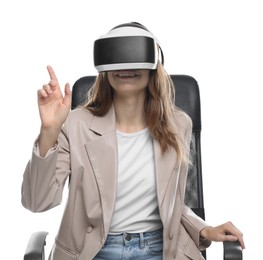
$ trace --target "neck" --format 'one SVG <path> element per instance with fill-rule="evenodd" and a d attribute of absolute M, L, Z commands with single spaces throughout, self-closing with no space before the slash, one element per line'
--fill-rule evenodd
<path fill-rule="evenodd" d="M 114 104 L 116 116 L 116 129 L 122 132 L 130 133 L 139 131 L 147 127 L 146 120 L 145 121 L 144 102 L 144 97 L 140 97 L 136 96 L 138 97 L 131 97 L 124 99 L 114 99 Z"/>

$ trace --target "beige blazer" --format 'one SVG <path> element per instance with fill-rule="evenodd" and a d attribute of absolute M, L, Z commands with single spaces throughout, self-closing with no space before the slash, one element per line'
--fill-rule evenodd
<path fill-rule="evenodd" d="M 76 109 L 71 111 L 63 127 L 56 147 L 50 151 L 45 158 L 39 157 L 35 149 L 25 171 L 22 187 L 22 205 L 33 212 L 40 212 L 45 211 L 60 204 L 62 199 L 63 188 L 66 181 L 70 175 L 70 182 L 68 199 L 57 237 L 49 259 L 56 260 L 92 260 L 102 247 L 108 234 L 113 214 L 116 196 L 117 176 L 117 144 L 114 107 L 103 117 L 93 116 L 90 112 L 84 109 Z M 210 245 L 210 241 L 200 239 L 199 231 L 208 225 L 184 205 L 184 193 L 187 174 L 187 164 L 176 164 L 176 154 L 174 150 L 162 154 L 158 142 L 154 139 L 154 149 L 158 202 L 163 228 L 164 246 L 163 259 L 169 260 L 174 259 L 178 260 L 191 259 L 198 260 L 203 259 L 200 251 Z M 178 134 L 190 144 L 191 132 L 191 122 L 188 116 L 181 112 L 176 115 L 176 123 L 181 130 Z"/>

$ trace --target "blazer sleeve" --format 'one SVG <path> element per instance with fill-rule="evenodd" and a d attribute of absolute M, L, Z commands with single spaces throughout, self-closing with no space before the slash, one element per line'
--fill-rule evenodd
<path fill-rule="evenodd" d="M 189 207 L 185 206 L 183 208 L 183 212 L 181 220 L 181 223 L 184 227 L 196 245 L 201 251 L 205 249 L 211 245 L 211 241 L 203 238 L 200 235 L 200 231 L 204 228 L 208 226 L 206 222 L 201 218 L 194 213 Z"/>
<path fill-rule="evenodd" d="M 62 200 L 63 190 L 67 178 L 71 172 L 70 169 L 70 163 L 69 144 L 66 132 L 67 132 L 65 123 L 59 137 L 57 146 L 49 151 L 46 157 L 40 157 L 34 147 L 31 158 L 27 164 L 23 177 L 21 194 L 23 206 L 33 212 L 43 212 L 60 204 Z"/>

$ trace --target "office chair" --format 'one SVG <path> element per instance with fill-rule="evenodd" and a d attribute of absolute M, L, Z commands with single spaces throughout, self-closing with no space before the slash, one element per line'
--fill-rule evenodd
<path fill-rule="evenodd" d="M 191 150 L 192 163 L 189 168 L 185 196 L 185 203 L 199 216 L 205 220 L 202 175 L 201 152 L 201 117 L 200 100 L 199 87 L 197 82 L 193 77 L 185 75 L 170 75 L 176 89 L 176 97 L 175 104 L 190 116 L 193 124 Z M 32 234 L 29 240 L 24 257 L 24 260 L 44 260 L 45 251 L 44 248 L 46 241 L 46 237 L 49 232 L 36 232 Z M 73 86 L 72 91 L 72 104 L 71 108 L 74 109 L 79 105 L 85 102 L 87 97 L 87 92 L 94 82 L 96 76 L 85 76 L 77 80 Z M 223 242 L 223 260 L 242 260 L 242 250 L 238 241 L 234 242 Z M 206 251 L 201 252 L 206 260 Z"/>

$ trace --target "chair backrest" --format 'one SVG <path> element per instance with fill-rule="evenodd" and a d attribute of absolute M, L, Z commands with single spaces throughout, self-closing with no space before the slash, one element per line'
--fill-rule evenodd
<path fill-rule="evenodd" d="M 189 168 L 188 176 L 185 195 L 185 203 L 198 215 L 205 220 L 203 197 L 202 175 L 201 154 L 201 145 L 200 141 L 201 133 L 201 117 L 200 102 L 199 87 L 197 81 L 193 77 L 186 75 L 171 75 L 172 80 L 174 84 L 176 93 L 176 97 L 175 104 L 180 108 L 186 112 L 191 118 L 193 123 L 192 135 L 191 152 L 192 162 Z M 93 84 L 95 80 L 95 76 L 84 76 L 77 80 L 74 84 L 72 90 L 72 109 L 73 109 L 85 102 L 87 98 L 87 93 L 90 88 Z"/>

